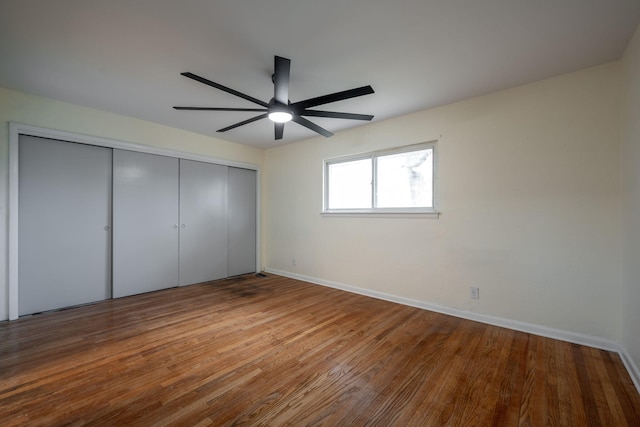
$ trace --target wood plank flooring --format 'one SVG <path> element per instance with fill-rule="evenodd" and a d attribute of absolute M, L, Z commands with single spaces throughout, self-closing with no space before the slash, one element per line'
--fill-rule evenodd
<path fill-rule="evenodd" d="M 272 275 L 264 278 L 249 276 L 167 290 L 28 317 L 0 324 L 0 422 L 1 426 L 45 425 L 178 425 L 191 426 L 220 425 L 434 426 L 449 425 L 472 426 L 640 426 L 640 397 L 617 354 L 451 317 Z"/>

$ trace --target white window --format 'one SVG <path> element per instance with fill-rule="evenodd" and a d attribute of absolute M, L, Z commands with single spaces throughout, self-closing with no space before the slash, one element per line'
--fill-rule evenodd
<path fill-rule="evenodd" d="M 435 213 L 434 175 L 435 167 L 436 144 L 432 142 L 354 156 L 326 160 L 324 172 L 324 213 Z"/>

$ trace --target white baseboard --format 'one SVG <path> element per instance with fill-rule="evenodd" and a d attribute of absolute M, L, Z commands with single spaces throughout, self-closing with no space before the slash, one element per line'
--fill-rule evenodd
<path fill-rule="evenodd" d="M 621 345 L 618 352 L 627 370 L 633 381 L 635 386 L 640 394 L 640 370 L 633 360 L 625 347 Z"/>
<path fill-rule="evenodd" d="M 387 301 L 423 309 L 470 320 L 532 334 L 618 353 L 631 377 L 636 388 L 640 393 L 640 371 L 624 346 L 620 343 L 615 341 L 589 335 L 562 330 L 534 324 L 457 309 L 377 291 L 370 290 L 286 271 L 266 267 L 265 272 L 337 289 Z"/>

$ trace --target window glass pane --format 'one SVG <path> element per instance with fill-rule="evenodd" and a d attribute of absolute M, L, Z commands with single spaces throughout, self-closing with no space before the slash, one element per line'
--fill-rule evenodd
<path fill-rule="evenodd" d="M 377 208 L 386 208 L 433 207 L 432 181 L 433 177 L 433 148 L 422 150 L 381 156 L 377 158 Z"/>
<path fill-rule="evenodd" d="M 369 158 L 354 161 L 329 164 L 328 169 L 328 186 L 329 190 L 328 209 L 360 209 L 372 207 L 372 160 Z"/>

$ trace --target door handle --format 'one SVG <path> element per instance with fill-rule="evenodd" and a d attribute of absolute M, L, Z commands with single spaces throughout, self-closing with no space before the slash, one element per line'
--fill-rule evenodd
<path fill-rule="evenodd" d="M 178 224 L 173 224 L 172 228 L 175 229 L 179 228 L 178 227 Z"/>
<path fill-rule="evenodd" d="M 187 226 L 185 224 L 181 224 L 181 228 L 185 229 L 184 228 Z"/>

